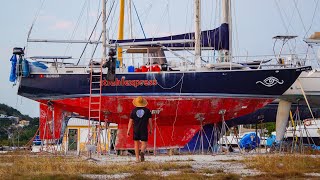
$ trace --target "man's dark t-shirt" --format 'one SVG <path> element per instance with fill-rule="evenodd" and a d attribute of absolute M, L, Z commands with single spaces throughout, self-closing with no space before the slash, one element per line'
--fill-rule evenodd
<path fill-rule="evenodd" d="M 132 120 L 133 118 L 134 129 L 134 133 L 133 139 L 136 140 L 147 141 L 148 139 L 148 119 L 152 117 L 151 112 L 148 108 L 142 107 L 136 107 L 136 108 L 132 110 L 130 117 Z"/>

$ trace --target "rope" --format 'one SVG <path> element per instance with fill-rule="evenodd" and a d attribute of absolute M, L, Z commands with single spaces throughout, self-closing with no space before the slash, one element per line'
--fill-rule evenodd
<path fill-rule="evenodd" d="M 284 12 L 286 11 L 282 11 L 281 10 L 279 4 L 280 3 L 276 0 L 275 1 L 276 5 L 281 19 L 283 25 L 286 31 L 286 35 L 287 33 L 288 35 L 289 31 L 290 26 L 289 28 L 290 25 L 292 29 L 291 22 L 291 20 L 289 20 L 289 25 L 286 24 L 285 19 L 285 18 L 289 19 L 286 13 Z M 291 51 L 290 42 L 289 43 L 289 47 L 291 53 Z M 294 13 L 293 11 L 292 16 L 290 19 L 292 19 L 292 18 L 294 14 Z M 283 16 L 282 12 L 285 14 Z"/>
<path fill-rule="evenodd" d="M 115 4 L 115 0 L 113 0 L 113 3 L 109 12 L 108 13 L 106 20 L 107 21 L 108 21 L 110 16 Z M 94 56 L 96 51 L 99 44 L 96 44 L 94 48 L 91 56 L 90 61 L 92 60 Z M 101 32 L 98 40 L 101 40 L 102 34 L 102 32 Z M 79 64 L 79 61 L 78 62 Z"/>
<path fill-rule="evenodd" d="M 34 139 L 38 133 L 39 131 L 39 127 L 34 135 L 25 145 L 27 147 L 31 145 Z"/>
<path fill-rule="evenodd" d="M 178 110 L 180 102 L 181 93 L 182 93 L 183 82 L 184 72 L 183 75 L 181 79 L 181 83 L 180 92 L 178 97 L 178 101 L 175 114 L 175 119 L 173 123 L 173 127 L 171 139 L 173 140 L 175 128 L 175 124 L 177 120 L 178 114 Z"/>
<path fill-rule="evenodd" d="M 79 16 L 75 27 L 69 39 L 72 40 L 75 36 L 75 34 L 79 26 L 80 22 L 81 19 L 84 13 L 86 5 L 88 1 L 87 0 L 83 0 L 85 1 L 82 7 L 82 9 Z M 71 43 L 67 44 L 67 46 L 64 54 L 65 56 L 70 49 L 70 47 Z"/>
<path fill-rule="evenodd" d="M 299 18 L 304 29 L 307 34 L 307 30 L 304 23 L 300 12 L 298 8 L 298 4 L 296 0 L 293 0 L 294 4 L 299 16 Z"/>
<path fill-rule="evenodd" d="M 298 84 L 301 89 L 301 91 L 307 104 L 307 105 L 312 117 L 312 119 L 316 119 L 315 118 L 312 111 L 309 103 L 304 90 L 300 82 L 300 80 L 298 77 L 297 82 Z"/>
<path fill-rule="evenodd" d="M 31 26 L 28 33 L 27 39 L 29 39 L 30 36 L 32 32 L 34 25 L 38 18 L 42 9 L 44 6 L 44 4 L 45 0 L 42 0 L 41 4 L 39 8 L 36 13 L 35 18 L 34 18 Z"/>
<path fill-rule="evenodd" d="M 182 82 L 180 89 L 180 93 L 181 93 L 182 83 L 183 85 L 183 80 L 185 73 L 183 73 L 182 77 L 180 79 L 176 84 L 171 87 L 167 88 L 168 87 L 164 87 L 158 83 L 157 85 L 163 89 L 168 90 L 170 90 L 176 87 L 176 85 L 177 87 L 179 83 Z M 154 80 L 156 80 L 155 76 L 153 73 L 154 78 L 153 76 Z"/>
<path fill-rule="evenodd" d="M 143 27 L 138 13 L 134 2 L 132 1 L 133 6 L 138 19 L 139 23 L 140 26 L 144 36 L 145 39 L 146 37 L 146 35 Z"/>
<path fill-rule="evenodd" d="M 318 8 L 319 2 L 319 0 L 317 0 L 316 3 L 312 18 L 310 25 L 305 35 L 303 36 L 306 37 L 310 30 L 311 30 L 313 22 L 314 22 L 315 16 Z"/>

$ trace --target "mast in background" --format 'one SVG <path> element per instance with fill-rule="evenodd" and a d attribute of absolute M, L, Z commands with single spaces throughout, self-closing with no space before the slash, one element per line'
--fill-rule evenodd
<path fill-rule="evenodd" d="M 103 46 L 102 62 L 106 62 L 107 52 L 106 54 L 106 49 L 107 45 L 106 42 L 107 37 L 106 32 L 106 0 L 102 0 L 102 48 Z"/>
<path fill-rule="evenodd" d="M 229 50 L 220 50 L 220 61 L 223 62 L 229 62 L 231 58 L 232 42 L 232 25 L 231 5 L 231 0 L 222 0 L 222 11 L 221 24 L 228 24 L 229 30 Z"/>
<path fill-rule="evenodd" d="M 123 40 L 124 36 L 124 16 L 125 4 L 124 0 L 120 0 L 120 14 L 119 25 L 118 36 L 118 40 Z M 123 57 L 122 48 L 119 47 L 117 50 L 117 58 L 120 62 L 120 67 L 124 66 L 123 65 Z"/>
<path fill-rule="evenodd" d="M 200 68 L 201 68 L 201 0 L 196 0 L 194 1 L 195 11 L 195 65 L 197 69 Z"/>

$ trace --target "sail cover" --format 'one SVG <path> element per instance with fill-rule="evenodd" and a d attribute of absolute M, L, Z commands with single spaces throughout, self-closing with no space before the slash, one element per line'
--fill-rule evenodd
<path fill-rule="evenodd" d="M 157 44 L 151 43 L 151 42 L 159 41 L 164 42 L 160 45 L 170 48 L 178 48 L 180 49 L 187 48 L 185 49 L 194 47 L 195 43 L 193 42 L 183 42 L 183 40 L 194 40 L 195 34 L 194 32 L 190 33 L 169 36 L 163 37 L 159 37 L 142 39 L 138 39 L 116 40 L 110 40 L 111 44 L 132 43 L 143 42 L 146 42 L 142 45 L 144 46 L 153 47 L 160 46 Z M 229 29 L 228 24 L 224 23 L 219 27 L 215 29 L 211 30 L 203 31 L 201 33 L 201 47 L 203 47 L 216 50 L 229 50 Z M 174 40 L 181 40 L 181 42 L 175 43 L 169 43 L 169 41 L 173 41 Z M 163 41 L 168 41 L 168 43 L 166 43 Z M 150 43 L 149 45 L 148 42 L 150 42 Z"/>

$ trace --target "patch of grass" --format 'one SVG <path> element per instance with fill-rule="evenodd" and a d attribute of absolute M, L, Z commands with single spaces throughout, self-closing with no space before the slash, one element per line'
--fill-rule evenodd
<path fill-rule="evenodd" d="M 163 177 L 157 174 L 146 174 L 140 173 L 136 173 L 131 175 L 127 177 L 126 178 L 126 179 L 131 180 L 159 180 L 164 179 Z"/>
<path fill-rule="evenodd" d="M 199 180 L 212 179 L 212 177 L 209 177 L 205 175 L 197 173 L 191 173 L 193 174 L 187 173 L 178 173 L 180 174 L 175 174 L 169 175 L 165 177 L 164 178 L 164 179 L 173 180 Z"/>
<path fill-rule="evenodd" d="M 248 167 L 249 168 L 254 168 L 266 173 L 267 174 L 274 177 L 280 178 L 284 178 L 303 177 L 305 173 L 320 172 L 320 158 L 310 157 L 312 156 L 298 155 L 271 155 L 267 156 L 256 156 L 248 158 L 247 159 L 243 161 Z"/>
<path fill-rule="evenodd" d="M 241 176 L 237 174 L 229 173 L 230 174 L 225 173 L 227 174 L 220 174 L 220 176 L 216 177 L 217 179 L 224 180 L 240 180 L 241 178 Z"/>
<path fill-rule="evenodd" d="M 198 171 L 205 174 L 213 174 L 217 172 L 213 169 L 205 168 L 201 169 Z"/>
<path fill-rule="evenodd" d="M 18 180 L 34 180 L 38 179 L 45 180 L 66 180 L 64 179 L 73 180 L 83 180 L 87 179 L 79 175 L 73 175 L 59 174 L 55 174 L 53 175 L 45 175 L 29 176 L 14 176 L 13 179 Z"/>
<path fill-rule="evenodd" d="M 218 173 L 224 173 L 224 170 L 221 168 L 215 170 L 217 174 Z"/>
<path fill-rule="evenodd" d="M 297 174 L 297 175 L 293 177 L 291 176 L 286 176 L 286 174 L 260 174 L 262 175 L 250 176 L 249 176 L 244 179 L 249 180 L 258 180 L 256 179 L 262 180 L 279 179 L 295 179 L 293 180 L 302 179 L 300 180 L 309 179 L 319 179 L 318 177 L 306 176 L 302 174 L 301 176 L 301 174 Z"/>
<path fill-rule="evenodd" d="M 180 171 L 183 173 L 190 173 L 188 174 L 193 173 L 198 173 L 193 169 L 184 169 Z"/>
<path fill-rule="evenodd" d="M 81 160 L 82 159 L 59 156 L 49 156 L 45 157 L 39 156 L 8 156 L 6 157 L 1 157 L 0 162 L 5 163 L 9 162 L 14 164 L 11 166 L 0 166 L 0 177 L 4 177 L 4 175 L 10 179 L 17 179 L 14 177 L 24 177 L 21 179 L 28 179 L 28 177 L 47 177 L 43 179 L 50 179 L 50 175 L 55 174 L 59 174 L 63 176 L 77 177 L 77 175 L 86 174 L 108 174 L 131 173 L 141 173 L 145 171 L 150 171 L 155 172 L 177 170 L 181 170 L 192 169 L 191 165 L 187 164 L 167 163 L 149 163 L 149 162 L 134 164 L 109 164 L 105 165 Z"/>
<path fill-rule="evenodd" d="M 198 180 L 213 179 L 209 177 L 201 174 L 193 173 L 192 174 L 186 173 L 173 174 L 166 176 L 161 176 L 158 174 L 147 174 L 138 173 L 134 174 L 130 175 L 132 176 L 126 177 L 126 179 L 133 180 L 183 180 Z"/>
<path fill-rule="evenodd" d="M 185 160 L 178 159 L 170 161 L 171 162 L 185 162 L 196 161 L 194 159 L 190 158 L 189 158 Z"/>
<path fill-rule="evenodd" d="M 221 162 L 227 162 L 225 163 L 229 162 L 230 163 L 234 162 L 238 162 L 240 161 L 235 159 L 231 159 L 229 160 L 218 160 Z"/>
<path fill-rule="evenodd" d="M 0 155 L 0 163 L 13 163 L 14 159 L 14 157 L 10 155 Z"/>
<path fill-rule="evenodd" d="M 195 160 L 189 157 L 186 161 L 195 161 Z"/>
<path fill-rule="evenodd" d="M 240 175 L 232 174 L 233 173 L 228 174 L 224 173 L 219 174 L 215 174 L 212 176 L 208 176 L 202 173 L 195 173 L 191 174 L 185 173 L 182 173 L 178 174 L 174 174 L 164 177 L 164 179 L 177 180 L 182 180 L 180 179 L 187 180 L 208 180 L 206 179 L 213 180 L 238 180 L 242 177 Z"/>
<path fill-rule="evenodd" d="M 163 171 L 176 170 L 189 169 L 193 167 L 189 164 L 185 164 L 169 163 L 154 163 L 144 162 L 146 163 L 141 163 L 134 165 L 134 166 L 130 168 L 135 170 L 133 171 L 129 171 L 132 172 L 151 171 Z"/>

